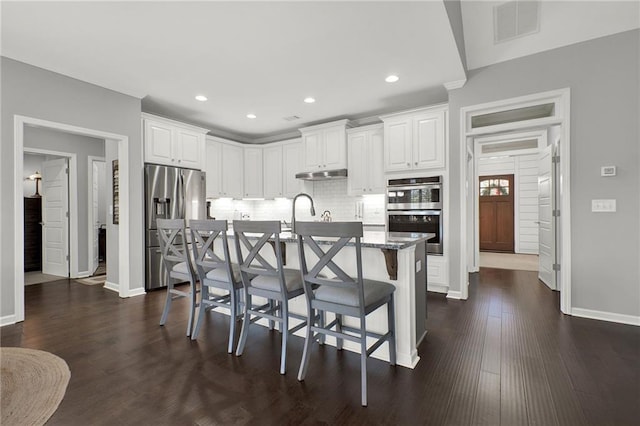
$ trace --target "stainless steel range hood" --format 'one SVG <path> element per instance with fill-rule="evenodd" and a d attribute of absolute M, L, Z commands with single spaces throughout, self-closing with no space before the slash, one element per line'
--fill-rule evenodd
<path fill-rule="evenodd" d="M 299 179 L 311 181 L 330 180 L 333 179 L 345 179 L 347 176 L 347 169 L 338 169 L 336 170 L 319 171 L 309 172 L 304 172 L 296 174 L 295 177 Z"/>

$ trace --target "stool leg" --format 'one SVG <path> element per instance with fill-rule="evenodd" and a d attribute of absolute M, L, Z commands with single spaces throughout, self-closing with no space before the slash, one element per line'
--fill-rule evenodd
<path fill-rule="evenodd" d="M 342 327 L 343 315 L 339 314 L 336 314 L 336 320 L 337 318 L 336 327 L 336 331 L 340 333 L 342 333 Z M 338 350 L 342 350 L 343 348 L 343 343 L 344 339 L 340 338 L 337 338 L 337 345 L 336 345 Z"/>
<path fill-rule="evenodd" d="M 280 326 L 282 337 L 281 359 L 280 374 L 286 374 L 286 365 L 287 345 L 289 332 L 288 315 L 288 303 L 285 301 L 280 301 L 279 304 L 282 321 L 280 322 Z"/>
<path fill-rule="evenodd" d="M 173 287 L 170 282 L 171 278 L 167 277 L 168 282 L 167 289 L 165 305 L 160 321 L 160 325 L 163 326 L 166 322 L 167 317 L 169 312 L 172 301 L 172 294 L 171 289 L 172 291 Z"/>
<path fill-rule="evenodd" d="M 245 291 L 245 300 L 244 315 L 243 322 L 241 330 L 241 334 L 238 345 L 236 351 L 236 356 L 241 356 L 243 352 L 247 337 L 250 320 L 249 308 L 251 305 L 251 296 Z"/>
<path fill-rule="evenodd" d="M 187 337 L 191 336 L 194 320 L 196 304 L 196 299 L 197 291 L 195 282 L 191 281 L 190 284 L 189 302 L 190 306 L 189 318 L 186 333 Z"/>
<path fill-rule="evenodd" d="M 191 335 L 191 340 L 196 340 L 200 330 L 204 316 L 207 310 L 205 301 L 208 300 L 208 287 L 203 284 L 201 292 L 201 298 L 199 312 L 194 329 Z"/>
<path fill-rule="evenodd" d="M 365 320 L 362 317 L 360 322 L 361 326 L 361 384 L 361 388 L 362 406 L 367 406 L 367 352 Z"/>
<path fill-rule="evenodd" d="M 230 295 L 230 315 L 229 322 L 230 320 L 229 332 L 228 353 L 233 353 L 233 349 L 235 337 L 235 333 L 237 317 L 237 310 L 238 306 L 236 290 L 233 288 L 233 284 L 231 284 Z"/>
<path fill-rule="evenodd" d="M 300 366 L 298 376 L 298 381 L 303 381 L 305 377 L 308 366 L 309 358 L 311 347 L 313 341 L 312 339 L 313 335 L 312 331 L 312 327 L 315 323 L 315 311 L 309 308 L 307 316 L 307 325 L 306 330 L 305 343 L 303 351 L 303 355 Z"/>
<path fill-rule="evenodd" d="M 388 303 L 388 325 L 390 336 L 388 340 L 389 346 L 389 351 L 390 365 L 396 365 L 396 343 L 395 339 L 396 335 L 395 328 L 395 316 L 394 297 L 391 293 L 390 300 Z"/>

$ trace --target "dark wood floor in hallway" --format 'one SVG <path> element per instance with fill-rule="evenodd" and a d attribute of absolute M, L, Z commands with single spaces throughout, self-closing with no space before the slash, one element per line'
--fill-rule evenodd
<path fill-rule="evenodd" d="M 538 282 L 535 272 L 484 269 L 473 277 L 469 301 L 453 301 L 429 292 L 428 301 L 428 336 L 418 349 L 421 360 L 415 370 L 392 366 L 374 359 L 369 360 L 369 407 L 360 407 L 359 356 L 353 353 L 336 351 L 334 347 L 314 347 L 306 382 L 298 383 L 296 376 L 304 341 L 296 336 L 290 340 L 288 374 L 278 374 L 280 341 L 279 334 L 260 327 L 252 328 L 243 357 L 226 354 L 227 318 L 215 313 L 209 316 L 196 343 L 186 338 L 186 304 L 177 302 L 165 327 L 158 326 L 165 295 L 161 291 L 125 300 L 98 286 L 86 286 L 69 280 L 26 287 L 26 322 L 0 328 L 1 346 L 20 346 L 53 352 L 68 362 L 72 376 L 65 398 L 47 425 L 146 425 L 275 424 L 502 425 L 637 425 L 640 418 L 640 328 L 560 315 L 557 295 Z"/>

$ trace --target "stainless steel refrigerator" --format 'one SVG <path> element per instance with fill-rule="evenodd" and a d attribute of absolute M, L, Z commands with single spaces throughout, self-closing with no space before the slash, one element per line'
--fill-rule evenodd
<path fill-rule="evenodd" d="M 145 287 L 146 291 L 166 287 L 166 271 L 162 263 L 156 224 L 156 219 L 186 219 L 188 228 L 189 219 L 206 219 L 206 208 L 205 173 L 200 171 L 159 165 L 145 164 L 145 219 L 146 233 L 145 237 L 146 253 L 146 272 Z"/>

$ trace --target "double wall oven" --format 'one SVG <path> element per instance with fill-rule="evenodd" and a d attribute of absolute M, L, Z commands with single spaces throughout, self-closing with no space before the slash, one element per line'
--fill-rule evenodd
<path fill-rule="evenodd" d="M 387 228 L 389 232 L 420 233 L 432 233 L 436 236 L 427 241 L 427 253 L 433 255 L 443 255 L 442 193 L 442 176 L 434 177 L 414 178 L 392 179 L 388 181 L 387 194 Z"/>

